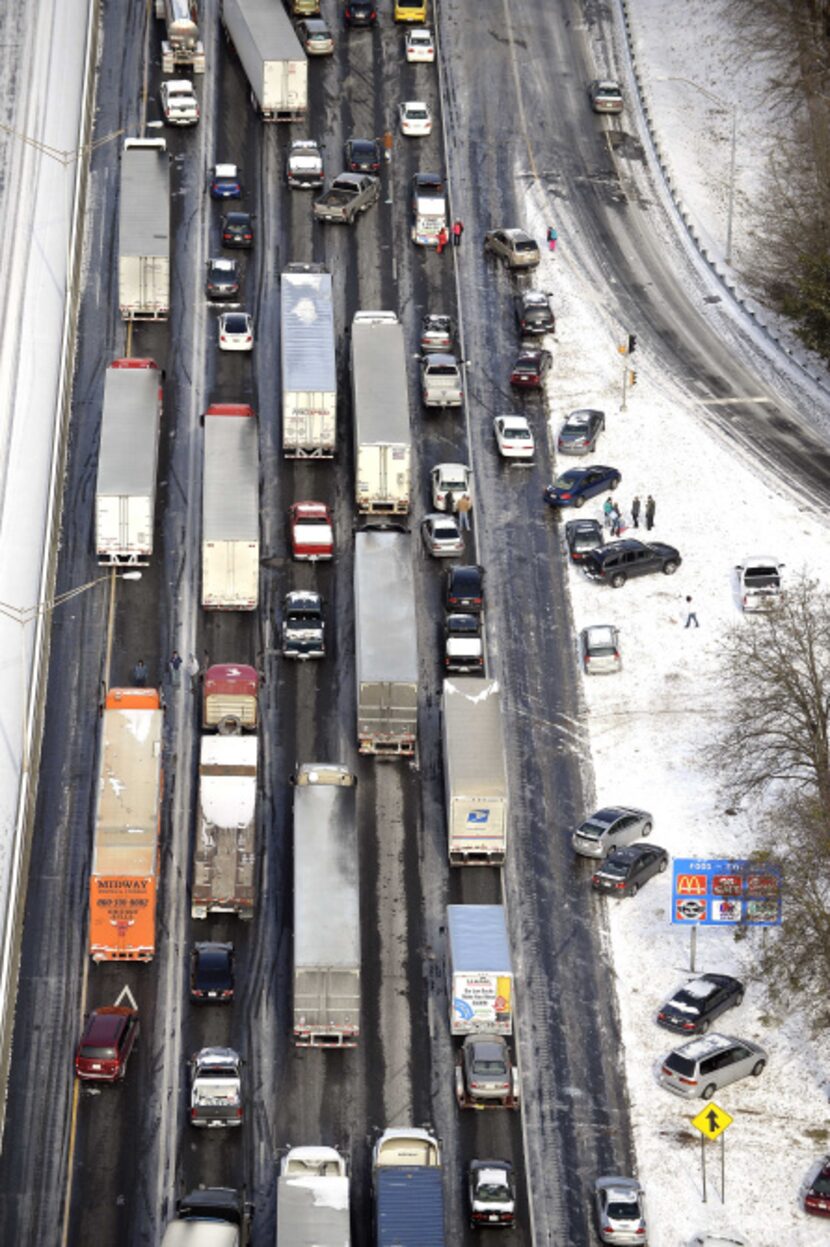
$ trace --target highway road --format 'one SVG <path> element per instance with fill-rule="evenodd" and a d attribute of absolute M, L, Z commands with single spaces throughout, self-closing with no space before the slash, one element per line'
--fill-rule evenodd
<path fill-rule="evenodd" d="M 401 34 L 388 19 L 376 33 L 339 31 L 335 57 L 312 65 L 309 127 L 263 126 L 250 111 L 242 68 L 222 42 L 214 2 L 208 3 L 201 125 L 193 132 L 166 133 L 173 160 L 174 308 L 168 325 L 136 327 L 131 353 L 154 356 L 166 371 L 156 554 L 141 583 L 117 586 L 111 665 L 106 658 L 108 600 L 103 585 L 55 613 L 47 718 L 5 1145 L 0 1164 L 0 1238 L 3 1242 L 157 1244 L 176 1197 L 199 1182 L 241 1186 L 254 1205 L 253 1244 L 275 1242 L 275 1158 L 287 1144 L 334 1143 L 351 1158 L 354 1243 L 370 1242 L 370 1143 L 387 1124 L 431 1124 L 444 1141 L 449 1241 L 472 1241 L 464 1216 L 461 1175 L 468 1159 L 487 1154 L 514 1158 L 522 1185 L 517 1243 L 582 1245 L 591 1241 L 587 1192 L 598 1171 L 629 1171 L 634 1164 L 603 907 L 586 894 L 588 865 L 574 861 L 565 835 L 593 799 L 559 534 L 540 494 L 552 471 L 543 400 L 511 396 L 506 380 L 516 339 L 511 302 L 516 283 L 481 259 L 480 238 L 493 225 L 522 223 L 525 187 L 573 229 L 569 244 L 603 303 L 597 314 L 637 330 L 653 361 L 701 400 L 735 399 L 710 410 L 735 442 L 789 468 L 822 498 L 827 488 L 826 451 L 789 390 L 751 343 L 740 342 L 722 307 L 705 302 L 670 235 L 634 137 L 587 112 L 588 33 L 577 3 L 481 6 L 462 0 L 440 12 L 446 140 L 396 140 L 380 203 L 351 230 L 312 223 L 308 194 L 285 189 L 282 168 L 289 138 L 307 134 L 324 140 L 327 172 L 338 172 L 344 138 L 383 134 L 403 97 L 439 102 L 436 71 L 403 64 Z M 199 725 L 196 695 L 168 687 L 158 952 L 151 966 L 89 966 L 85 942 L 100 689 L 126 682 L 139 655 L 159 681 L 173 647 L 207 661 L 254 661 L 263 671 L 258 910 L 253 923 L 191 921 L 188 893 Z M 414 354 L 423 311 L 450 311 L 461 317 L 468 368 L 467 415 L 424 415 L 410 368 L 410 393 L 418 486 L 412 524 L 422 694 L 416 763 L 375 762 L 356 757 L 347 324 L 360 307 L 398 310 Z M 488 658 L 504 689 L 512 806 L 510 854 L 503 880 L 490 870 L 448 870 L 444 837 L 439 714 L 442 568 L 424 555 L 417 532 L 433 463 L 467 457 L 474 464 L 476 551 L 486 569 Z M 291 773 L 297 761 L 349 762 L 358 776 L 364 1008 L 361 1045 L 353 1052 L 297 1051 L 290 1042 L 291 890 Z M 523 1112 L 459 1113 L 455 1105 L 442 966 L 447 902 L 499 900 L 507 901 L 517 980 Z M 256 615 L 206 614 L 198 608 L 202 411 L 216 400 L 252 402 L 260 423 L 261 605 Z M 93 200 L 58 591 L 94 578 L 92 511 L 104 367 L 125 348 L 115 286 L 117 159 L 106 147 L 93 156 Z M 341 451 L 335 464 L 285 463 L 279 451 L 279 272 L 293 260 L 322 261 L 335 275 Z M 206 196 L 207 171 L 216 158 L 238 160 L 256 222 L 256 249 L 244 259 L 244 304 L 256 317 L 254 356 L 220 355 L 203 289 L 205 259 L 218 251 L 218 207 Z M 138 6 L 109 5 L 105 17 L 97 128 L 138 132 L 145 63 L 153 118 L 159 73 L 158 32 Z M 142 1040 L 123 1087 L 73 1090 L 72 1055 L 83 1008 L 112 1000 L 126 983 L 140 1004 Z M 205 1044 L 231 1043 L 246 1057 L 248 1116 L 239 1132 L 194 1132 L 185 1121 L 184 1068 L 188 1054 Z M 414 171 L 444 167 L 466 235 L 457 256 L 425 253 L 408 242 L 407 187 Z M 288 665 L 273 653 L 280 602 L 287 588 L 313 585 L 327 598 L 331 653 L 320 664 Z M 231 1009 L 192 1008 L 187 999 L 187 958 L 192 941 L 209 935 L 237 945 L 239 991 Z M 289 560 L 285 516 L 290 502 L 310 496 L 334 507 L 336 559 L 330 566 L 296 566 Z M 494 453 L 492 415 L 520 407 L 531 417 L 541 449 L 533 469 L 504 468 Z"/>

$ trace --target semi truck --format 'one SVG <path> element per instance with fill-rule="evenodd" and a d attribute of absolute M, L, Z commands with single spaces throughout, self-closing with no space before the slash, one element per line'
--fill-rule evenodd
<path fill-rule="evenodd" d="M 143 139 L 129 138 L 124 141 L 121 163 L 119 214 L 118 270 L 120 315 L 126 320 L 150 319 L 167 320 L 170 308 L 170 182 L 167 149 L 164 139 Z"/>
<path fill-rule="evenodd" d="M 168 1224 L 161 1242 L 161 1247 L 246 1247 L 253 1207 L 244 1201 L 240 1192 L 231 1188 L 207 1187 L 202 1186 L 177 1201 L 175 1219 Z"/>
<path fill-rule="evenodd" d="M 406 357 L 403 329 L 396 314 L 388 311 L 360 311 L 354 316 L 351 332 L 351 371 L 355 458 L 355 500 L 358 511 L 366 515 L 406 515 L 410 508 L 411 480 L 411 440 Z"/>
<path fill-rule="evenodd" d="M 191 911 L 193 919 L 204 919 L 211 913 L 233 913 L 244 919 L 253 918 L 254 892 L 258 740 L 255 736 L 229 735 L 203 735 L 200 748 L 199 784 Z"/>
<path fill-rule="evenodd" d="M 259 533 L 258 440 L 256 420 L 252 408 L 244 404 L 223 403 L 209 406 L 204 418 L 204 462 L 202 504 L 202 606 L 206 609 L 253 610 L 257 608 L 259 593 Z"/>
<path fill-rule="evenodd" d="M 322 763 L 300 765 L 294 777 L 294 937 L 293 1026 L 295 1044 L 308 1047 L 356 1047 L 360 1031 L 361 981 L 357 824 L 354 777 L 346 766 Z"/>
<path fill-rule="evenodd" d="M 280 1247 L 350 1247 L 349 1182 L 346 1161 L 334 1148 L 325 1146 L 302 1146 L 289 1149 L 282 1159 L 277 1187 L 277 1242 Z"/>
<path fill-rule="evenodd" d="M 456 904 L 447 907 L 448 927 L 447 971 L 450 1026 L 452 1035 L 465 1035 L 485 1032 L 509 1036 L 512 1032 L 513 1002 L 513 974 L 503 905 Z"/>
<path fill-rule="evenodd" d="M 90 893 L 89 952 L 94 961 L 149 961 L 154 957 L 156 900 L 159 865 L 159 834 L 162 788 L 162 745 L 163 713 L 158 691 L 144 688 L 113 688 L 108 691 L 103 708 Z"/>
<path fill-rule="evenodd" d="M 417 650 L 415 594 L 410 538 L 404 533 L 368 530 L 356 533 L 354 575 L 357 699 L 357 730 L 359 751 L 364 754 L 406 757 L 414 756 L 417 734 L 419 668 Z"/>
<path fill-rule="evenodd" d="M 205 53 L 199 30 L 199 8 L 197 0 L 155 0 L 155 16 L 164 22 L 166 38 L 162 39 L 162 73 L 172 74 L 177 66 L 189 67 L 194 73 L 205 73 Z"/>
<path fill-rule="evenodd" d="M 307 108 L 307 58 L 281 0 L 222 0 L 222 21 L 226 36 L 233 45 L 248 79 L 253 107 L 265 121 L 298 121 L 304 119 Z"/>
<path fill-rule="evenodd" d="M 204 680 L 203 725 L 205 729 L 214 729 L 222 735 L 235 735 L 244 730 L 256 732 L 258 724 L 258 690 L 259 678 L 255 668 L 244 664 L 214 664 L 207 669 Z"/>
<path fill-rule="evenodd" d="M 154 517 L 160 423 L 162 406 L 161 371 L 151 358 L 117 359 L 106 369 L 96 490 L 95 519 L 95 543 L 98 562 L 103 565 L 146 566 L 153 552 Z"/>
<path fill-rule="evenodd" d="M 424 1129 L 400 1127 L 387 1129 L 376 1142 L 373 1152 L 373 1174 L 376 1247 L 445 1247 L 443 1177 L 440 1146 L 437 1138 Z"/>
<path fill-rule="evenodd" d="M 443 720 L 443 757 L 447 815 L 449 860 L 451 865 L 501 865 L 505 859 L 508 818 L 508 795 L 500 691 L 498 681 L 483 681 L 474 677 L 444 679 L 442 704 Z"/>
<path fill-rule="evenodd" d="M 282 445 L 285 458 L 332 458 L 336 449 L 337 385 L 334 320 L 331 277 L 321 265 L 292 264 L 282 275 L 281 288 Z"/>

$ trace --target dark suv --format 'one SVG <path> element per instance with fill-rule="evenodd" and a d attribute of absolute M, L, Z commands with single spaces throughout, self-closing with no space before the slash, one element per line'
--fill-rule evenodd
<path fill-rule="evenodd" d="M 446 599 L 445 603 L 447 611 L 479 614 L 483 608 L 484 584 L 484 571 L 479 565 L 455 565 L 448 570 L 446 586 Z"/>
<path fill-rule="evenodd" d="M 377 9 L 373 0 L 346 0 L 344 7 L 344 20 L 347 27 L 371 27 L 377 24 Z"/>
<path fill-rule="evenodd" d="M 128 1060 L 137 1039 L 139 1027 L 137 1010 L 124 1006 L 104 1006 L 92 1011 L 86 1018 L 83 1032 L 75 1054 L 75 1074 L 84 1081 L 96 1081 L 115 1082 L 124 1078 Z"/>
<path fill-rule="evenodd" d="M 588 577 L 610 584 L 614 588 L 621 587 L 630 578 L 659 571 L 669 576 L 675 573 L 682 561 L 680 554 L 674 547 L 661 542 L 643 543 L 630 538 L 605 545 L 589 552 L 581 563 Z"/>

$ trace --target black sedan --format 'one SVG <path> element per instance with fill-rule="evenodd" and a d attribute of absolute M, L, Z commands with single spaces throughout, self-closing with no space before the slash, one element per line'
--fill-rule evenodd
<path fill-rule="evenodd" d="M 710 1023 L 728 1009 L 739 1006 L 744 999 L 744 984 L 729 975 L 706 973 L 688 982 L 669 999 L 658 1012 L 656 1019 L 659 1025 L 672 1031 L 685 1034 L 704 1034 L 709 1028 Z"/>
<path fill-rule="evenodd" d="M 484 584 L 484 571 L 480 565 L 455 565 L 448 570 L 446 585 L 446 609 L 451 612 L 462 612 L 479 613 L 483 608 Z"/>
<path fill-rule="evenodd" d="M 588 499 L 605 492 L 611 493 L 618 488 L 622 478 L 617 468 L 600 465 L 593 465 L 588 467 L 568 469 L 546 488 L 544 496 L 546 502 L 551 506 L 580 508 Z"/>
<path fill-rule="evenodd" d="M 232 259 L 212 258 L 208 260 L 206 289 L 208 298 L 212 300 L 236 299 L 239 295 L 240 289 L 238 261 Z"/>
<path fill-rule="evenodd" d="M 555 318 L 550 302 L 550 297 L 547 293 L 536 290 L 528 290 L 515 297 L 515 312 L 518 326 L 521 333 L 530 336 L 543 335 L 547 333 L 555 333 Z"/>
<path fill-rule="evenodd" d="M 547 349 L 523 349 L 519 354 L 511 370 L 510 381 L 512 385 L 521 388 L 537 388 L 541 386 L 545 377 L 552 367 L 552 354 Z"/>
<path fill-rule="evenodd" d="M 351 138 L 344 144 L 344 159 L 346 169 L 350 172 L 375 174 L 379 172 L 381 164 L 381 156 L 380 145 L 375 139 Z"/>
<path fill-rule="evenodd" d="M 592 877 L 591 883 L 594 890 L 619 898 L 635 896 L 643 884 L 655 874 L 664 872 L 668 865 L 669 857 L 666 850 L 656 845 L 637 844 L 612 849 Z"/>
<path fill-rule="evenodd" d="M 252 248 L 254 239 L 251 214 L 241 212 L 230 212 L 222 218 L 222 245 L 231 248 Z"/>
<path fill-rule="evenodd" d="M 229 1003 L 234 997 L 234 952 L 232 943 L 201 942 L 194 945 L 191 962 L 190 996 L 193 1003 Z"/>
<path fill-rule="evenodd" d="M 582 455 L 594 452 L 599 435 L 605 428 L 605 412 L 593 409 L 581 409 L 571 413 L 564 422 L 558 436 L 557 449 L 562 454 Z"/>
<path fill-rule="evenodd" d="M 580 563 L 590 551 L 604 544 L 604 535 L 602 525 L 595 519 L 579 519 L 568 521 L 565 526 L 565 542 L 571 562 Z"/>

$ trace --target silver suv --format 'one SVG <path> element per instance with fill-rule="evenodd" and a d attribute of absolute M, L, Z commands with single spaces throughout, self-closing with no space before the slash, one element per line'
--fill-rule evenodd
<path fill-rule="evenodd" d="M 689 1042 L 672 1051 L 664 1060 L 658 1078 L 659 1083 L 668 1090 L 684 1098 L 700 1097 L 708 1100 L 721 1088 L 748 1076 L 758 1077 L 766 1066 L 767 1054 L 763 1049 L 750 1041 L 716 1033 L 711 1033 Z"/>
<path fill-rule="evenodd" d="M 525 231 L 515 228 L 504 228 L 488 232 L 484 239 L 484 253 L 493 255 L 502 261 L 505 266 L 511 269 L 525 269 L 536 267 L 540 261 L 540 253 L 537 243 Z"/>

